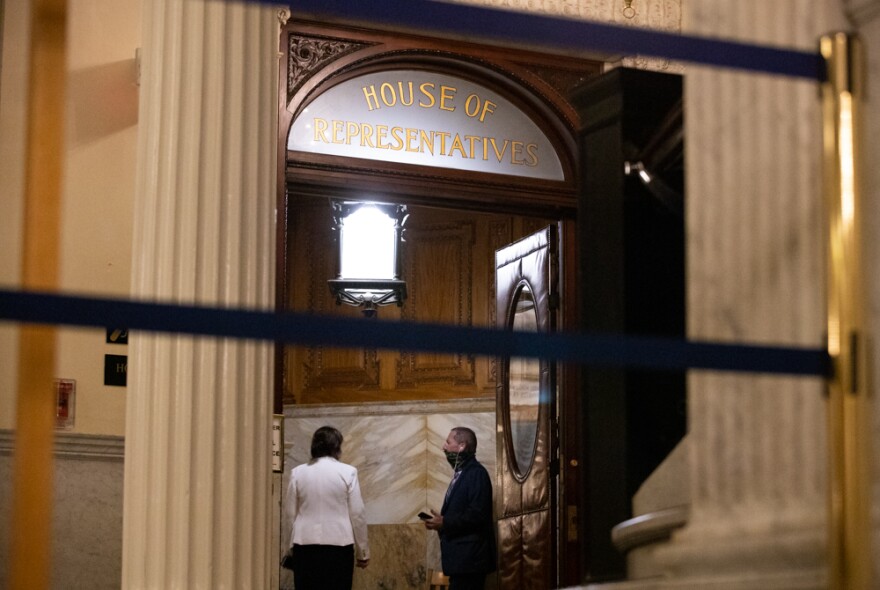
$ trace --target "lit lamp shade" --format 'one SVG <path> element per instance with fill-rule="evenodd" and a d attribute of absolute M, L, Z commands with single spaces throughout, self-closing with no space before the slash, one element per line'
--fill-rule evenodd
<path fill-rule="evenodd" d="M 400 279 L 400 245 L 403 240 L 403 226 L 407 217 L 406 206 L 367 202 L 345 202 L 333 201 L 334 222 L 337 233 L 339 249 L 339 271 L 336 278 L 327 281 L 337 303 L 363 307 L 366 316 L 375 316 L 376 307 L 395 303 L 401 306 L 406 297 L 406 282 Z"/>

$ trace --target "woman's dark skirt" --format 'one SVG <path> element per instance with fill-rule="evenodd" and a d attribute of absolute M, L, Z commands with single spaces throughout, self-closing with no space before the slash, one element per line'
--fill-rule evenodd
<path fill-rule="evenodd" d="M 312 545 L 302 545 L 294 544 L 293 549 L 293 566 L 294 582 L 296 590 L 351 590 L 354 564 L 354 546 Z"/>

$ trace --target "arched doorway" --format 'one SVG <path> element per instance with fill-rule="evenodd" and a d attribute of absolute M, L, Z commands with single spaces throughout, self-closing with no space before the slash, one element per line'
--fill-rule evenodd
<path fill-rule="evenodd" d="M 357 310 L 336 307 L 325 283 L 333 275 L 334 245 L 329 212 L 331 199 L 366 200 L 405 204 L 409 208 L 403 266 L 409 297 L 401 308 L 382 308 L 379 317 L 478 326 L 496 324 L 494 251 L 552 224 L 560 256 L 558 326 L 574 325 L 576 251 L 574 234 L 579 176 L 575 134 L 581 123 L 566 97 L 571 90 L 600 71 L 598 62 L 374 31 L 293 21 L 282 32 L 279 152 L 278 300 L 284 308 L 315 313 L 358 314 Z M 276 412 L 285 404 L 313 409 L 336 404 L 441 404 L 462 400 L 491 401 L 494 414 L 498 359 L 391 351 L 292 347 L 277 350 Z M 552 502 L 547 559 L 550 579 L 564 585 L 579 582 L 581 554 L 577 521 L 561 517 L 579 503 L 577 461 L 551 478 L 565 478 L 565 485 L 546 483 Z M 562 393 L 554 399 L 554 415 L 577 420 L 576 375 L 561 370 L 554 382 Z M 577 425 L 556 419 L 551 452 L 578 457 Z M 424 443 L 427 456 L 424 494 L 429 505 L 436 492 L 431 485 L 445 486 L 442 475 L 431 474 L 432 424 L 443 417 L 429 410 Z M 413 524 L 406 511 L 380 522 L 400 527 Z M 484 434 L 494 438 L 494 421 Z M 499 451 L 498 461 L 511 460 Z"/>

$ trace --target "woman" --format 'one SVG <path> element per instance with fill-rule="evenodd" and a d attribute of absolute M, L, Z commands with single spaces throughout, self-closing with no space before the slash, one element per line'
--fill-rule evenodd
<path fill-rule="evenodd" d="M 311 443 L 311 461 L 294 468 L 291 473 L 286 502 L 287 511 L 292 527 L 291 539 L 294 581 L 296 590 L 351 590 L 355 558 L 358 567 L 366 568 L 369 562 L 369 553 L 365 512 L 358 481 L 357 469 L 339 461 L 343 436 L 336 428 L 325 426 L 315 431 Z"/>

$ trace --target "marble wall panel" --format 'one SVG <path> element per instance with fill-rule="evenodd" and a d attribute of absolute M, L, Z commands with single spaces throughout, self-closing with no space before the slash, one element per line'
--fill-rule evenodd
<path fill-rule="evenodd" d="M 355 569 L 352 586 L 352 590 L 403 590 L 424 588 L 426 580 L 426 566 L 424 561 L 426 538 L 422 524 L 401 524 L 397 525 L 369 525 L 368 530 L 371 549 L 371 561 L 366 569 Z M 280 585 L 280 590 L 294 590 L 292 571 L 282 570 Z"/>
<path fill-rule="evenodd" d="M 424 417 L 409 415 L 387 415 L 383 416 L 335 416 L 294 418 L 286 423 L 285 434 L 286 449 L 284 486 L 286 490 L 290 469 L 309 460 L 311 436 L 317 428 L 327 425 L 335 427 L 342 432 L 344 439 L 341 460 L 357 468 L 369 524 L 399 524 L 418 521 L 415 515 L 424 508 L 425 472 L 424 468 L 425 454 Z"/>
<path fill-rule="evenodd" d="M 356 574 L 355 587 L 374 588 L 410 588 L 417 576 L 423 585 L 426 568 L 440 569 L 439 541 L 436 534 L 425 530 L 415 514 L 431 508 L 439 511 L 451 476 L 451 470 L 441 448 L 452 427 L 465 426 L 474 429 L 478 440 L 477 457 L 487 469 L 494 484 L 496 477 L 496 448 L 494 400 L 467 400 L 373 403 L 319 406 L 305 405 L 287 407 L 284 427 L 285 457 L 283 484 L 285 494 L 291 468 L 308 461 L 311 436 L 318 427 L 329 425 L 339 428 L 344 437 L 342 460 L 357 467 L 367 512 L 373 561 L 367 571 Z M 282 546 L 288 543 L 290 526 L 285 516 L 282 520 Z M 409 566 L 413 550 L 417 552 L 416 569 Z M 359 586 L 358 577 L 371 582 L 366 586 Z M 392 560 L 398 565 L 377 565 Z"/>
<path fill-rule="evenodd" d="M 368 568 L 356 571 L 353 583 L 353 590 L 395 589 L 399 590 L 424 588 L 426 577 L 425 555 L 426 539 L 423 525 L 418 523 L 398 525 L 372 525 L 369 530 L 372 557 Z"/>
<path fill-rule="evenodd" d="M 75 590 L 118 589 L 121 583 L 123 472 L 124 441 L 122 437 L 65 433 L 57 432 L 55 437 L 53 514 L 51 537 L 52 544 L 51 587 Z M 8 586 L 9 541 L 7 524 L 11 518 L 13 457 L 12 452 L 14 437 L 12 431 L 0 429 L 0 500 L 0 589 Z"/>

